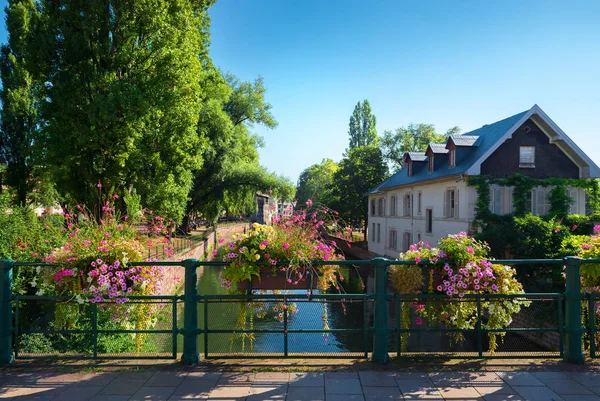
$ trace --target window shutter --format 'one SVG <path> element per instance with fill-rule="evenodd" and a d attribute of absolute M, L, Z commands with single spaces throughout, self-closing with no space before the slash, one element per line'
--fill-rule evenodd
<path fill-rule="evenodd" d="M 544 207 L 544 203 L 545 191 L 543 190 L 537 190 L 537 197 L 536 214 L 540 216 L 544 215 L 545 214 Z"/>
<path fill-rule="evenodd" d="M 454 216 L 457 220 L 459 217 L 459 191 L 457 188 L 455 191 L 455 205 Z"/>
<path fill-rule="evenodd" d="M 569 195 L 573 201 L 570 206 L 569 211 L 570 214 L 578 214 L 579 210 L 578 205 L 579 204 L 578 199 L 578 189 L 572 189 L 569 191 Z"/>
<path fill-rule="evenodd" d="M 448 191 L 444 190 L 443 197 L 443 217 L 446 218 L 447 214 L 447 192 Z"/>
<path fill-rule="evenodd" d="M 537 190 L 533 189 L 531 192 L 531 211 L 533 215 L 537 214 Z"/>
<path fill-rule="evenodd" d="M 491 188 L 489 192 L 489 206 L 488 204 L 489 210 L 490 212 L 495 213 L 494 204 L 495 206 L 495 189 L 493 188 Z"/>

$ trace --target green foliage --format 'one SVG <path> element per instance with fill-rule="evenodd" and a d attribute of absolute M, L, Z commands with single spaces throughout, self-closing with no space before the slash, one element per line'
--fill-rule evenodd
<path fill-rule="evenodd" d="M 572 203 L 573 203 L 573 199 L 569 196 L 568 191 L 566 185 L 561 183 L 552 188 L 548 196 L 548 200 L 550 205 L 550 209 L 548 214 L 551 216 L 560 218 L 568 215 L 569 209 Z"/>
<path fill-rule="evenodd" d="M 35 93 L 39 90 L 40 81 L 32 55 L 35 50 L 37 35 L 36 29 L 41 17 L 41 13 L 34 0 L 10 0 L 6 9 L 6 27 L 8 35 L 8 43 L 2 46 L 0 50 L 0 77 L 2 81 L 0 92 L 0 98 L 2 106 L 0 113 L 1 120 L 0 143 L 0 160 L 4 159 L 7 164 L 7 170 L 5 176 L 5 183 L 15 189 L 16 195 L 16 203 L 22 206 L 26 204 L 28 195 L 32 192 L 38 180 L 33 179 L 35 166 L 33 159 L 35 140 L 37 136 L 39 124 L 39 119 L 37 107 L 38 98 Z"/>
<path fill-rule="evenodd" d="M 540 217 L 527 214 L 525 216 L 514 218 L 514 238 L 511 242 L 511 254 L 516 258 L 549 258 L 560 257 L 560 250 L 562 242 L 565 237 L 570 235 L 568 229 L 553 220 L 545 221 Z"/>
<path fill-rule="evenodd" d="M 131 191 L 127 191 L 124 196 L 123 199 L 126 205 L 127 215 L 132 223 L 139 223 L 142 219 L 143 213 L 143 209 L 141 200 L 141 196 L 137 194 L 137 193 L 134 187 Z"/>
<path fill-rule="evenodd" d="M 339 168 L 334 175 L 334 186 L 333 195 L 335 198 L 335 202 L 332 206 L 339 212 L 341 217 L 350 225 L 354 227 L 364 227 L 368 218 L 368 210 L 367 206 L 368 200 L 366 193 L 375 186 L 383 182 L 387 176 L 387 168 L 384 162 L 380 148 L 376 146 L 363 146 L 349 150 L 342 161 L 339 164 Z"/>
<path fill-rule="evenodd" d="M 576 214 L 571 214 L 573 215 L 568 215 L 559 221 L 564 225 L 567 230 L 570 230 L 573 235 L 592 235 L 594 226 L 593 220 L 588 216 Z"/>
<path fill-rule="evenodd" d="M 467 185 L 476 187 L 477 199 L 475 203 L 475 218 L 474 225 L 487 225 L 492 214 L 489 209 L 490 199 L 490 184 L 489 186 L 488 176 L 479 175 L 475 176 L 471 176 L 467 177 Z"/>
<path fill-rule="evenodd" d="M 425 151 L 430 143 L 444 143 L 449 135 L 459 134 L 460 130 L 458 127 L 453 127 L 443 134 L 438 134 L 433 124 L 411 124 L 406 127 L 402 127 L 398 128 L 393 131 L 388 130 L 384 131 L 383 135 L 380 139 L 380 143 L 385 159 L 392 167 L 393 172 L 399 171 L 402 167 L 403 163 L 403 156 L 405 152 L 410 152 Z"/>
<path fill-rule="evenodd" d="M 32 333 L 30 334 L 22 334 L 20 338 L 19 347 L 19 352 L 25 354 L 51 354 L 55 353 L 55 351 L 52 342 L 47 338 L 45 334 L 41 333 Z"/>
<path fill-rule="evenodd" d="M 362 103 L 359 101 L 355 107 L 349 123 L 349 150 L 353 149 L 357 147 L 364 146 L 378 145 L 378 138 L 376 128 L 376 117 L 372 114 L 372 110 L 368 100 L 365 99 Z"/>
<path fill-rule="evenodd" d="M 275 128 L 277 124 L 271 112 L 272 107 L 265 99 L 265 89 L 261 77 L 252 83 L 242 82 L 233 75 L 222 76 L 218 70 L 212 68 L 207 75 L 211 79 L 207 79 L 202 84 L 213 97 L 211 101 L 201 105 L 200 118 L 197 130 L 209 139 L 204 155 L 204 165 L 194 172 L 194 184 L 187 207 L 187 212 L 200 212 L 210 220 L 214 220 L 224 212 L 244 214 L 255 209 L 253 196 L 258 191 L 267 192 L 270 188 L 284 197 L 292 197 L 289 182 L 268 171 L 259 164 L 257 150 L 262 144 L 262 139 L 252 134 L 250 130 L 256 123 L 269 128 Z"/>
<path fill-rule="evenodd" d="M 564 238 L 562 242 L 560 252 L 562 257 L 571 256 L 578 256 L 582 250 L 582 244 L 589 243 L 590 239 L 590 235 L 569 235 Z"/>
<path fill-rule="evenodd" d="M 315 203 L 320 204 L 331 205 L 336 203 L 333 197 L 334 176 L 339 167 L 332 159 L 323 159 L 320 164 L 315 164 L 305 170 L 300 174 L 296 194 L 296 199 L 299 205 L 304 205 L 309 198 Z"/>

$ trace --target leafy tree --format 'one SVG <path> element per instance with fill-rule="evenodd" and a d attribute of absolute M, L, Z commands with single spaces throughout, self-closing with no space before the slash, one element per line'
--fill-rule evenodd
<path fill-rule="evenodd" d="M 44 163 L 52 174 L 59 190 L 69 200 L 91 204 L 95 202 L 95 184 L 100 181 L 104 192 L 115 191 L 122 195 L 132 186 L 136 187 L 146 205 L 175 220 L 181 219 L 192 183 L 192 171 L 201 168 L 206 139 L 196 130 L 201 102 L 208 101 L 200 83 L 205 72 L 204 66 L 210 63 L 208 56 L 209 24 L 207 10 L 212 0 L 88 1 L 65 0 L 61 1 L 41 0 L 42 11 L 46 17 L 44 55 L 41 59 L 47 60 L 42 112 L 43 124 Z"/>
<path fill-rule="evenodd" d="M 331 206 L 334 202 L 333 195 L 334 173 L 338 170 L 338 166 L 332 159 L 323 159 L 321 163 L 312 165 L 303 171 L 300 175 L 297 186 L 296 197 L 298 205 L 302 206 L 309 199 L 316 203 L 320 203 Z"/>
<path fill-rule="evenodd" d="M 385 158 L 394 172 L 400 170 L 403 164 L 402 157 L 405 152 L 425 151 L 430 143 L 444 143 L 449 135 L 455 135 L 460 133 L 460 128 L 456 127 L 451 128 L 443 134 L 438 134 L 433 124 L 411 124 L 406 127 L 401 127 L 394 130 L 385 130 L 380 140 L 380 144 Z"/>
<path fill-rule="evenodd" d="M 0 158 L 7 163 L 6 178 L 5 182 L 16 190 L 16 202 L 23 207 L 27 201 L 27 195 L 31 192 L 36 181 L 32 179 L 34 168 L 32 148 L 38 129 L 37 97 L 35 93 L 38 82 L 31 55 L 36 41 L 36 31 L 41 17 L 39 8 L 33 0 L 10 0 L 5 10 L 6 14 L 6 24 L 8 35 L 8 43 L 2 46 L 0 50 L 0 76 L 2 80 L 2 87 L 0 91 L 0 99 L 2 103 L 1 118 L 0 149 Z"/>
<path fill-rule="evenodd" d="M 368 218 L 368 200 L 366 193 L 371 189 L 385 180 L 387 175 L 387 170 L 381 150 L 377 145 L 357 147 L 348 151 L 344 158 L 339 164 L 339 168 L 334 175 L 334 189 L 333 193 L 336 198 L 336 202 L 333 206 L 344 220 L 353 226 L 363 228 L 364 236 L 366 241 L 366 225 Z"/>
<path fill-rule="evenodd" d="M 365 99 L 362 103 L 359 101 L 355 107 L 349 123 L 349 135 L 350 139 L 349 144 L 349 149 L 353 149 L 360 146 L 374 145 L 378 145 L 378 138 L 376 128 L 376 117 L 372 114 L 372 110 L 368 100 Z"/>
<path fill-rule="evenodd" d="M 236 77 L 230 74 L 223 76 L 214 68 L 211 72 L 211 78 L 203 83 L 206 91 L 213 94 L 211 102 L 202 105 L 198 129 L 208 140 L 204 154 L 204 163 L 201 169 L 196 170 L 194 174 L 194 185 L 187 206 L 187 213 L 200 212 L 212 221 L 224 212 L 242 212 L 242 205 L 249 207 L 254 200 L 254 194 L 259 190 L 264 191 L 277 186 L 278 178 L 259 165 L 257 149 L 262 145 L 262 138 L 252 134 L 250 130 L 254 124 L 260 124 L 269 128 L 275 128 L 277 124 L 271 112 L 271 105 L 265 101 L 265 88 L 261 77 L 252 82 L 242 82 Z M 187 218 L 184 222 L 187 227 Z"/>

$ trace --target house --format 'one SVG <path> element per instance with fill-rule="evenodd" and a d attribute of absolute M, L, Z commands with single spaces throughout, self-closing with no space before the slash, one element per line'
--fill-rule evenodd
<path fill-rule="evenodd" d="M 582 179 L 600 177 L 600 168 L 535 104 L 531 109 L 462 135 L 451 135 L 444 144 L 430 144 L 425 152 L 409 152 L 404 155 L 404 169 L 369 191 L 368 246 L 370 251 L 387 257 L 397 257 L 399 253 L 407 250 L 410 244 L 420 241 L 427 241 L 433 244 L 448 234 L 462 232 L 472 232 L 477 194 L 475 188 L 467 185 L 466 178 L 475 175 L 485 175 L 497 178 L 509 177 L 517 173 L 534 178 L 544 179 L 553 177 Z M 496 214 L 507 214 L 513 212 L 512 191 L 510 187 L 492 187 L 490 189 L 490 211 Z M 549 188 L 537 187 L 531 191 L 531 212 L 535 215 L 545 215 L 548 211 L 549 205 L 547 199 Z M 585 190 L 580 188 L 569 188 L 569 195 L 573 200 L 569 211 L 573 214 L 586 214 Z"/>

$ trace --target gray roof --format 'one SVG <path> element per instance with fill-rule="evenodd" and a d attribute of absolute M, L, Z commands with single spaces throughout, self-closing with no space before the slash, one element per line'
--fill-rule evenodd
<path fill-rule="evenodd" d="M 447 150 L 446 147 L 446 143 L 440 144 L 434 143 L 436 144 L 430 144 L 429 146 L 434 154 L 445 154 L 449 152 L 448 148 Z"/>
<path fill-rule="evenodd" d="M 425 152 L 407 152 L 409 156 L 412 161 L 424 161 L 428 158 L 427 157 L 425 154 Z"/>
<path fill-rule="evenodd" d="M 456 146 L 477 146 L 478 142 L 479 136 L 468 135 L 464 134 L 466 135 L 451 135 L 450 137 L 455 145 Z M 483 128 L 486 126 L 482 127 Z"/>
<path fill-rule="evenodd" d="M 454 140 L 461 141 L 464 145 L 459 146 L 470 146 L 472 147 L 468 154 L 459 161 L 455 167 L 449 167 L 447 158 L 442 158 L 442 163 L 433 172 L 429 172 L 427 166 L 420 168 L 413 167 L 413 174 L 409 177 L 407 174 L 407 169 L 403 169 L 369 191 L 368 194 L 375 193 L 385 189 L 405 185 L 463 174 L 472 166 L 508 132 L 529 110 L 520 113 L 494 123 L 487 125 L 463 135 L 452 136 Z M 439 144 L 431 144 L 432 148 L 439 149 Z"/>

